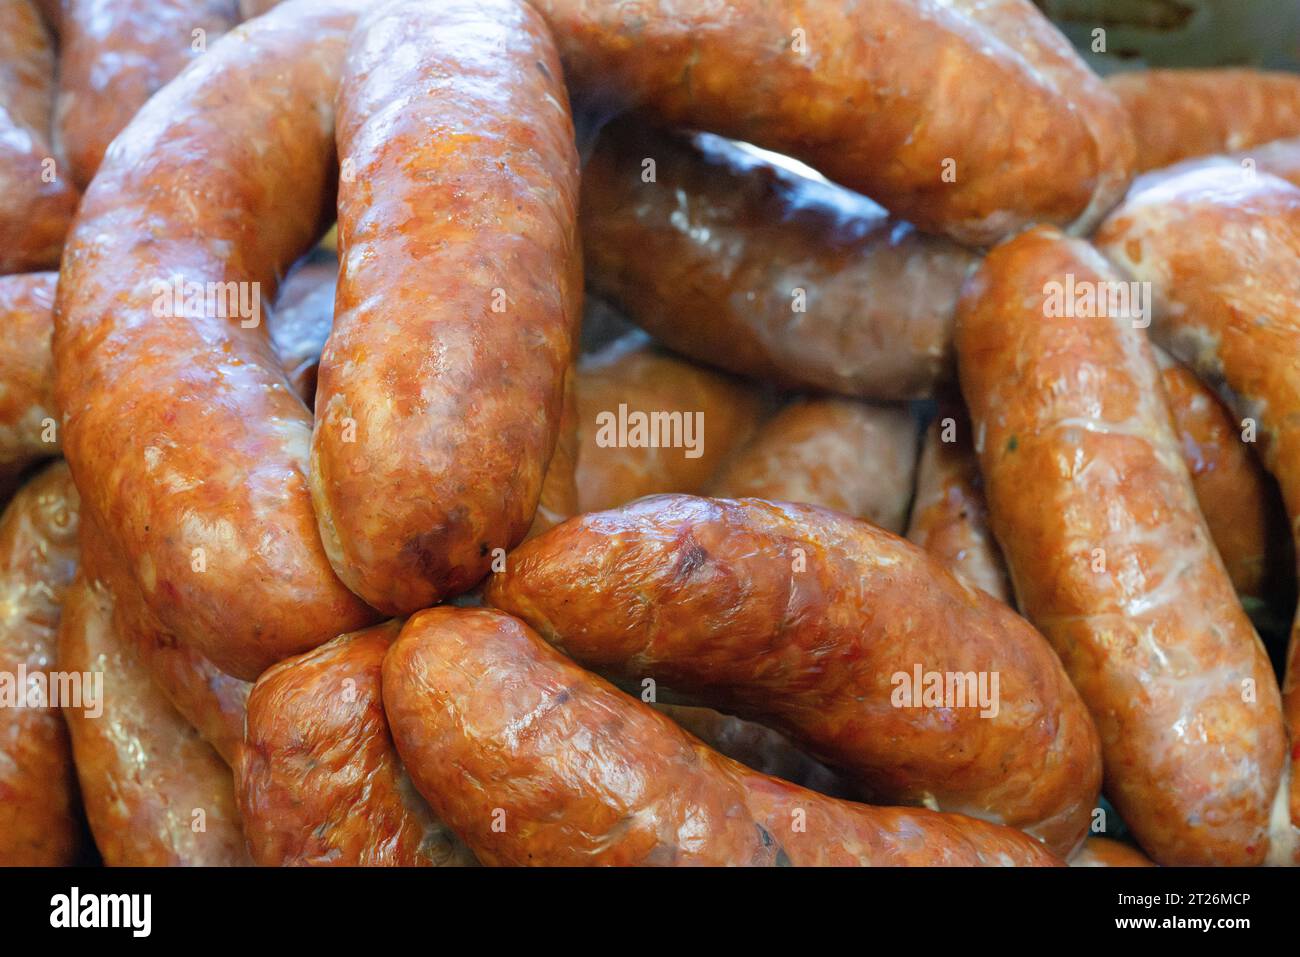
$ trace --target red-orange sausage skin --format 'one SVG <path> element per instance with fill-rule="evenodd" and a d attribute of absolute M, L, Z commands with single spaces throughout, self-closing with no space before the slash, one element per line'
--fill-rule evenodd
<path fill-rule="evenodd" d="M 485 588 L 485 601 L 521 618 L 564 652 L 592 669 L 638 681 L 648 678 L 722 710 L 771 725 L 848 776 L 875 802 L 921 803 L 1022 827 L 1064 855 L 1083 839 L 1101 781 L 1100 752 L 1093 724 L 1048 644 L 1025 621 L 975 587 L 962 584 L 916 547 L 864 522 L 816 507 L 764 502 L 657 495 L 608 512 L 581 515 L 515 550 Z M 924 672 L 998 674 L 998 711 L 952 701 L 934 708 L 899 697 L 899 674 L 910 681 L 917 667 Z"/>
<path fill-rule="evenodd" d="M 1090 246 L 1040 227 L 992 251 L 967 288 L 959 308 L 957 341 L 962 387 L 975 429 L 993 528 L 1004 551 L 1021 608 L 1049 637 L 1098 724 L 1105 758 L 1105 791 L 1146 852 L 1161 864 L 1260 864 L 1268 850 L 1267 826 L 1284 754 L 1279 698 L 1271 666 L 1208 534 L 1173 429 L 1149 343 L 1133 316 L 1076 314 L 1051 306 L 1051 289 L 1103 290 L 1120 278 Z"/>
<path fill-rule="evenodd" d="M 1112 839 L 1100 837 L 1090 837 L 1075 855 L 1070 857 L 1068 864 L 1072 867 L 1151 867 L 1155 864 L 1137 849 L 1128 844 Z"/>
<path fill-rule="evenodd" d="M 398 750 L 421 792 L 486 865 L 889 865 L 1056 864 L 1056 860 L 1039 843 L 1016 831 L 967 818 L 919 810 L 874 808 L 833 799 L 754 772 L 712 751 L 662 715 L 573 664 L 518 621 L 493 610 L 440 607 L 413 615 L 383 662 L 383 699 Z"/>

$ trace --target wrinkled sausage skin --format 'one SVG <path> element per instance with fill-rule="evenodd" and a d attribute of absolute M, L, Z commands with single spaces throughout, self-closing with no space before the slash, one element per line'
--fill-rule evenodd
<path fill-rule="evenodd" d="M 1241 607 L 1202 518 L 1160 386 L 1159 372 L 1142 328 L 1119 308 L 1052 303 L 1051 290 L 1108 290 L 1120 278 L 1089 245 L 1040 227 L 994 250 L 968 285 L 958 312 L 957 344 L 963 393 L 972 417 L 994 532 L 1003 549 L 1022 610 L 1053 643 L 1098 725 L 1105 758 L 1105 791 L 1145 851 L 1161 864 L 1249 864 L 1262 862 L 1268 849 L 1267 823 L 1285 752 L 1276 682 L 1261 642 Z"/>
<path fill-rule="evenodd" d="M 419 790 L 484 863 L 494 865 L 961 865 L 994 864 L 1052 865 L 1058 862 L 1037 842 L 1019 832 L 970 818 L 922 810 L 875 808 L 832 799 L 750 770 L 706 747 L 665 717 L 570 662 L 519 621 L 494 610 L 441 607 L 413 615 L 383 661 L 383 699 L 397 747 Z"/>
<path fill-rule="evenodd" d="M 742 717 L 769 723 L 814 754 L 849 774 L 872 800 L 927 804 L 1022 827 L 1064 855 L 1082 840 L 1101 781 L 1100 752 L 1091 720 L 1047 643 L 1022 619 L 975 587 L 961 584 L 921 550 L 877 528 L 823 509 L 751 499 L 736 501 L 658 495 L 612 511 L 579 516 L 515 550 L 485 588 L 485 602 L 518 616 L 576 661 L 601 672 L 656 682 Z M 946 674 L 999 675 L 996 710 L 954 699 L 916 707 L 897 694 L 917 671 Z"/>

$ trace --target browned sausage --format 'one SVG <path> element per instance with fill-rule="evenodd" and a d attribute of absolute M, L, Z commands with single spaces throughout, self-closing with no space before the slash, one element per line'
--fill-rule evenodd
<path fill-rule="evenodd" d="M 515 550 L 485 588 L 485 601 L 519 616 L 574 659 L 597 670 L 639 680 L 649 678 L 734 714 L 771 725 L 852 778 L 874 800 L 925 804 L 1022 827 L 1064 855 L 1083 839 L 1102 777 L 1098 741 L 1088 714 L 1046 641 L 1008 607 L 953 577 L 921 550 L 869 524 L 812 506 L 658 495 L 615 510 L 578 517 Z"/>
<path fill-rule="evenodd" d="M 0 277 L 0 476 L 7 477 L 15 475 L 37 460 L 58 454 L 60 447 L 53 397 L 53 364 L 51 355 L 52 311 L 57 281 L 57 273 L 36 273 Z"/>
<path fill-rule="evenodd" d="M 247 745 L 237 769 L 237 792 L 251 854 L 259 865 L 429 866 L 474 864 L 472 854 L 436 819 L 412 785 L 394 749 L 380 697 L 380 670 L 384 655 L 399 630 L 392 622 L 340 637 L 312 651 L 274 666 L 258 680 L 249 699 Z"/>
<path fill-rule="evenodd" d="M 962 816 L 907 809 L 874 808 L 833 799 L 752 771 L 706 747 L 667 718 L 575 665 L 516 620 L 493 610 L 441 607 L 419 613 L 409 620 L 383 662 L 383 699 L 397 747 L 419 790 L 484 863 L 496 865 L 894 865 L 1055 864 L 1054 858 L 1040 844 L 1019 832 Z"/>
<path fill-rule="evenodd" d="M 1150 867 L 1155 866 L 1152 861 L 1131 845 L 1112 839 L 1100 837 L 1090 837 L 1075 855 L 1070 858 L 1068 862 L 1070 867 Z"/>
<path fill-rule="evenodd" d="M 837 182 L 871 196 L 925 229 L 944 231 L 968 242 L 985 243 L 1032 221 L 1074 222 L 1086 229 L 1123 194 L 1132 162 L 1133 144 L 1126 114 L 1118 101 L 1028 0 L 877 0 L 849 5 L 833 0 L 747 0 L 685 4 L 672 0 L 534 0 L 553 26 L 564 60 L 567 77 L 595 110 L 641 105 L 663 125 L 714 131 L 802 159 Z"/>
<path fill-rule="evenodd" d="M 765 382 L 886 400 L 924 396 L 953 375 L 951 348 L 952 310 L 976 255 L 948 240 L 921 235 L 866 198 L 786 170 L 714 136 L 687 137 L 656 132 L 633 120 L 606 128 L 583 171 L 581 216 L 588 284 L 668 346 L 693 359 Z"/>
<path fill-rule="evenodd" d="M 0 516 L 0 598 L 4 611 L 0 629 L 0 866 L 63 866 L 74 862 L 80 830 L 73 766 L 66 729 L 54 688 L 61 665 L 55 651 L 62 599 L 76 572 L 78 501 L 67 467 L 59 461 L 29 480 Z"/>
<path fill-rule="evenodd" d="M 735 455 L 714 483 L 710 494 L 730 498 L 753 497 L 818 505 L 868 520 L 890 532 L 901 533 L 907 517 L 917 459 L 916 425 L 911 415 L 902 408 L 877 406 L 846 399 L 811 399 L 792 402 L 761 426 L 751 443 Z"/>
<path fill-rule="evenodd" d="M 1098 725 L 1105 757 L 1107 794 L 1147 854 L 1161 864 L 1248 864 L 1261 862 L 1268 850 L 1267 822 L 1285 754 L 1277 685 L 1263 647 L 1240 605 L 1203 520 L 1162 393 L 1158 370 L 1135 310 L 1110 297 L 1120 278 L 1090 246 L 1040 227 L 992 251 L 965 291 L 958 313 L 957 344 L 962 388 L 972 417 L 994 532 L 1004 551 L 1020 606 L 1053 643 Z"/>
<path fill-rule="evenodd" d="M 63 414 L 63 444 L 87 513 L 97 522 L 162 626 L 226 671 L 250 681 L 270 664 L 377 618 L 334 576 L 320 541 L 306 481 L 311 417 L 281 371 L 254 304 L 318 237 L 333 184 L 331 106 L 357 0 L 293 0 L 221 38 L 201 61 L 147 103 L 107 157 L 85 197 L 67 249 L 57 300 L 55 339 L 56 401 Z M 185 303 L 171 291 L 182 281 Z"/>

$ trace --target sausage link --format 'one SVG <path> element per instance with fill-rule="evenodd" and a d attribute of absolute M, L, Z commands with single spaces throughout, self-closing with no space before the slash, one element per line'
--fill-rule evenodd
<path fill-rule="evenodd" d="M 659 495 L 610 512 L 581 516 L 516 549 L 485 589 L 486 602 L 520 617 L 572 658 L 603 673 L 656 681 L 730 713 L 768 724 L 854 779 L 865 795 L 876 801 L 921 803 L 1024 828 L 1064 855 L 1083 839 L 1101 782 L 1100 752 L 1093 724 L 1051 649 L 1027 622 L 977 588 L 962 584 L 922 551 L 878 528 L 814 506 Z M 934 700 L 922 694 L 936 673 L 953 694 Z M 973 684 L 956 697 L 954 675 L 968 676 L 985 689 L 979 704 Z"/>
<path fill-rule="evenodd" d="M 557 437 L 566 371 L 572 359 L 581 311 L 582 271 L 577 232 L 578 156 L 560 64 L 545 23 L 523 0 L 404 0 L 378 7 L 357 29 L 340 90 L 338 138 L 343 169 L 339 201 L 340 276 L 335 324 L 321 361 L 310 482 L 322 539 L 336 574 L 371 605 L 389 614 L 406 614 L 470 589 L 488 572 L 494 549 L 514 547 L 528 532 Z"/>
<path fill-rule="evenodd" d="M 959 412 L 945 405 L 926 432 L 917 478 L 915 496 L 906 537 L 933 557 L 956 577 L 980 588 L 998 600 L 1011 604 L 1013 598 L 1004 560 L 988 524 L 987 506 L 972 441 L 970 423 L 963 409 Z"/>
<path fill-rule="evenodd" d="M 897 865 L 1056 864 L 1045 848 L 1024 834 L 974 819 L 922 810 L 874 808 L 833 799 L 758 773 L 709 749 L 662 715 L 573 664 L 518 621 L 493 610 L 440 607 L 412 616 L 383 661 L 383 700 L 397 747 L 419 790 L 484 863 L 494 865 Z"/>
<path fill-rule="evenodd" d="M 77 205 L 78 193 L 68 177 L 59 170 L 49 137 L 54 101 L 55 56 L 52 41 L 40 14 L 30 0 L 0 0 L 0 203 L 0 274 L 57 267 L 63 242 Z"/>
<path fill-rule="evenodd" d="M 307 653 L 273 666 L 258 680 L 249 699 L 247 745 L 237 768 L 237 794 L 251 853 L 258 865 L 425 866 L 469 865 L 475 863 L 471 854 L 433 815 L 412 784 L 395 752 L 379 694 L 382 659 L 398 632 L 398 623 L 390 622 L 335 639 Z"/>
<path fill-rule="evenodd" d="M 56 306 L 55 339 L 56 401 L 64 416 L 64 450 L 86 506 L 163 626 L 230 674 L 252 680 L 268 665 L 377 618 L 334 576 L 320 542 L 306 482 L 311 417 L 280 370 L 264 327 L 229 313 L 233 288 L 252 303 L 317 239 L 332 186 L 331 106 L 346 42 L 359 3 L 347 0 L 299 0 L 235 30 L 143 108 L 100 169 L 82 205 L 65 257 Z M 227 293 L 194 304 L 169 301 L 168 288 L 178 282 Z"/>
<path fill-rule="evenodd" d="M 1271 140 L 1300 135 L 1300 77 L 1292 73 L 1220 68 L 1216 69 L 1160 69 L 1121 73 L 1109 77 L 1106 82 L 1130 116 L 1137 148 L 1136 167 L 1139 172 L 1164 167 L 1188 158 L 1246 149 Z"/>
<path fill-rule="evenodd" d="M 78 497 L 65 463 L 59 462 L 46 468 L 23 487 L 0 516 L 0 597 L 5 611 L 0 629 L 0 682 L 9 686 L 0 710 L 0 866 L 60 866 L 74 863 L 80 834 L 73 765 L 65 723 L 50 692 L 56 665 L 57 630 L 63 597 L 77 570 Z M 32 678 L 45 674 L 41 701 L 31 700 Z"/>
<path fill-rule="evenodd" d="M 1136 195 L 1153 187 L 1164 181 L 1183 176 L 1197 170 L 1220 167 L 1232 168 L 1249 180 L 1260 173 L 1269 173 L 1300 187 L 1300 136 L 1270 141 L 1253 147 L 1234 152 L 1195 157 L 1145 173 L 1135 179 L 1130 190 L 1130 195 Z"/>
<path fill-rule="evenodd" d="M 1131 845 L 1112 839 L 1100 837 L 1090 837 L 1075 855 L 1069 859 L 1068 864 L 1072 867 L 1150 867 L 1155 866 L 1152 861 Z"/>
<path fill-rule="evenodd" d="M 579 367 L 577 393 L 579 447 L 576 476 L 579 510 L 585 512 L 613 507 L 646 495 L 667 492 L 704 492 L 728 458 L 754 434 L 765 405 L 754 390 L 735 380 L 665 354 L 632 337 L 618 340 L 596 355 L 585 357 Z M 669 422 L 668 439 L 651 444 L 647 430 L 635 431 L 637 423 Z M 675 423 L 680 423 L 680 441 L 674 442 Z"/>
<path fill-rule="evenodd" d="M 1202 518 L 1161 390 L 1159 373 L 1143 331 L 1106 296 L 1119 277 L 1089 245 L 1040 227 L 992 251 L 968 286 L 958 310 L 957 344 L 962 388 L 972 417 L 994 532 L 1004 551 L 1021 608 L 1053 643 L 1098 725 L 1105 759 L 1107 794 L 1146 852 L 1162 864 L 1250 864 L 1262 861 L 1268 849 L 1268 811 L 1279 780 L 1284 750 L 1278 691 L 1265 650 L 1241 607 Z M 1050 293 L 1074 288 L 1068 308 Z"/>
<path fill-rule="evenodd" d="M 976 255 L 948 240 L 921 235 L 863 196 L 783 169 L 715 136 L 686 137 L 649 130 L 639 121 L 607 126 L 583 171 L 581 219 L 589 287 L 619 305 L 631 318 L 671 348 L 691 358 L 759 381 L 885 400 L 928 396 L 939 382 L 952 378 L 952 309 Z M 646 182 L 646 161 L 654 161 L 654 178 Z"/>
<path fill-rule="evenodd" d="M 58 454 L 60 450 L 54 410 L 51 340 L 53 328 L 52 311 L 57 281 L 57 273 L 36 273 L 0 277 L 0 478 L 14 477 L 33 462 Z"/>
<path fill-rule="evenodd" d="M 853 4 L 829 0 L 749 0 L 688 4 L 667 0 L 625 4 L 614 0 L 533 0 L 554 28 L 569 80 L 595 111 L 642 106 L 662 125 L 708 130 L 797 157 L 837 182 L 871 196 L 924 229 L 942 232 L 979 245 L 1035 221 L 1089 225 L 1124 193 L 1134 148 L 1126 116 L 1120 104 L 1029 0 L 890 0 Z"/>
<path fill-rule="evenodd" d="M 240 21 L 237 0 L 65 0 L 61 18 L 61 49 L 57 121 L 59 135 L 75 181 L 84 189 L 94 176 L 110 144 L 151 97 Z"/>
<path fill-rule="evenodd" d="M 902 533 L 912 492 L 917 455 L 916 423 L 906 409 L 870 405 L 846 399 L 811 399 L 792 402 L 761 426 L 752 442 L 734 457 L 714 483 L 710 494 L 731 498 L 753 497 L 818 505 L 869 521 L 890 532 Z"/>
<path fill-rule="evenodd" d="M 1264 464 L 1278 480 L 1295 538 L 1300 543 L 1300 361 L 1300 322 L 1293 307 L 1300 284 L 1300 188 L 1268 175 L 1244 177 L 1234 170 L 1212 168 L 1192 171 L 1135 194 L 1109 218 L 1097 235 L 1100 248 L 1135 280 L 1152 283 L 1156 307 L 1152 330 L 1156 339 L 1173 355 L 1188 364 L 1203 380 L 1219 389 L 1242 422 L 1255 423 Z M 1300 615 L 1292 632 L 1283 690 L 1293 765 L 1300 756 Z M 1300 864 L 1300 775 L 1291 776 L 1290 819 L 1295 833 L 1278 837 L 1296 844 L 1296 862 Z"/>

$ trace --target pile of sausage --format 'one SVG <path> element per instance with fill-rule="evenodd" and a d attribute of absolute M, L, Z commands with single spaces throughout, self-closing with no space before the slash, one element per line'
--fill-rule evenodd
<path fill-rule="evenodd" d="M 0 0 L 0 478 L 10 499 L 0 521 L 0 865 L 101 861 L 110 865 L 1229 865 L 1300 864 L 1300 631 L 1271 659 L 1255 624 L 1290 617 L 1300 523 L 1300 76 L 1238 70 L 1137 72 L 1099 79 L 1028 0 L 295 0 L 237 5 L 233 0 Z"/>

